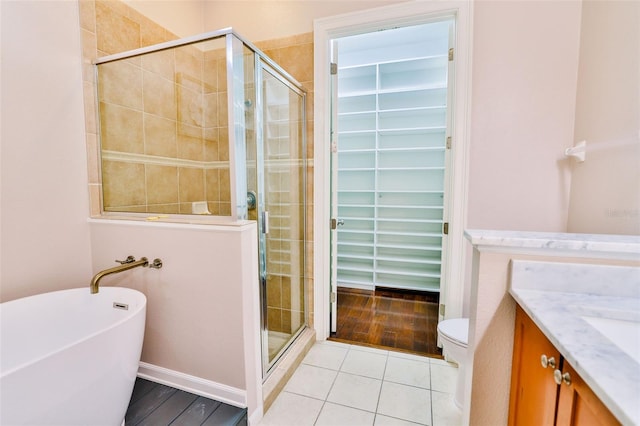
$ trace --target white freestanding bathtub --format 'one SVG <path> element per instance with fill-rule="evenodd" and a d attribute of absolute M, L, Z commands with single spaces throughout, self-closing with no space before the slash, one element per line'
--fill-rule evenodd
<path fill-rule="evenodd" d="M 142 348 L 146 311 L 146 296 L 135 290 L 117 287 L 102 287 L 97 294 L 91 294 L 88 287 L 47 293 L 0 304 L 0 425 L 122 425 L 136 377 Z"/>

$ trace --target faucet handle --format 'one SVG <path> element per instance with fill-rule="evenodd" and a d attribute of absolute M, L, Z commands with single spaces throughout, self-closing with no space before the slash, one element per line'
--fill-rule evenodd
<path fill-rule="evenodd" d="M 124 260 L 117 260 L 116 258 L 115 262 L 117 262 L 121 264 L 126 264 L 135 262 L 135 257 L 134 257 L 130 255 Z"/>

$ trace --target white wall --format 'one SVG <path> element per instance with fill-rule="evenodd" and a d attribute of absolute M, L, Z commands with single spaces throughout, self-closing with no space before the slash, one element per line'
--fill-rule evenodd
<path fill-rule="evenodd" d="M 353 0 L 303 0 L 191 0 L 169 1 L 147 0 L 123 0 L 126 4 L 179 36 L 184 37 L 210 31 L 231 27 L 252 42 L 274 39 L 312 32 L 314 19 L 402 2 L 407 0 L 375 0 L 371 1 Z"/>
<path fill-rule="evenodd" d="M 370 1 L 354 0 L 291 0 L 287 1 L 279 0 L 205 0 L 205 27 L 207 31 L 230 27 L 252 42 L 275 39 L 300 34 L 313 32 L 313 19 L 403 2 L 407 0 L 374 0 Z"/>
<path fill-rule="evenodd" d="M 78 16 L 77 3 L 65 1 L 1 1 L 1 86 L 2 90 L 1 103 L 1 194 L 1 255 L 0 300 L 5 301 L 24 296 L 71 287 L 88 286 L 91 278 L 91 265 L 89 245 L 87 175 Z"/>
<path fill-rule="evenodd" d="M 469 185 L 468 228 L 565 232 L 569 200 L 570 170 L 564 158 L 564 149 L 572 144 L 579 45 L 581 3 L 577 1 L 475 1 L 474 11 L 473 82 Z"/>
<path fill-rule="evenodd" d="M 583 6 L 579 72 L 576 106 L 575 142 L 586 140 L 588 149 L 585 163 L 573 162 L 573 171 L 568 226 L 569 232 L 620 234 L 640 234 L 640 1 L 585 1 Z"/>
<path fill-rule="evenodd" d="M 474 3 L 472 104 L 467 229 L 482 229 L 566 232 L 571 176 L 570 164 L 564 156 L 564 149 L 572 144 L 580 30 L 580 1 L 498 1 L 482 0 Z M 471 292 L 471 266 L 466 266 L 463 314 L 470 315 L 469 299 Z M 467 245 L 467 259 L 471 259 L 471 246 Z"/>

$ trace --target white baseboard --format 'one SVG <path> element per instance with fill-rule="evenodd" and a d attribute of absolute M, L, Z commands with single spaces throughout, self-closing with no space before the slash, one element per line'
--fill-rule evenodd
<path fill-rule="evenodd" d="M 146 363 L 140 361 L 138 372 L 138 377 L 169 386 L 235 406 L 242 408 L 247 408 L 247 398 L 246 391 L 229 386 L 161 367 Z"/>

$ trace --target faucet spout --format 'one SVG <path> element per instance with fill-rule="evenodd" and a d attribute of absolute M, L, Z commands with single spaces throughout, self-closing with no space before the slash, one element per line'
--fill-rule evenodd
<path fill-rule="evenodd" d="M 90 286 L 90 290 L 91 294 L 95 294 L 99 292 L 99 281 L 105 276 L 121 272 L 138 267 L 147 267 L 149 264 L 147 257 L 143 257 L 137 261 L 132 261 L 124 263 L 118 266 L 101 271 L 96 274 L 91 281 Z"/>

